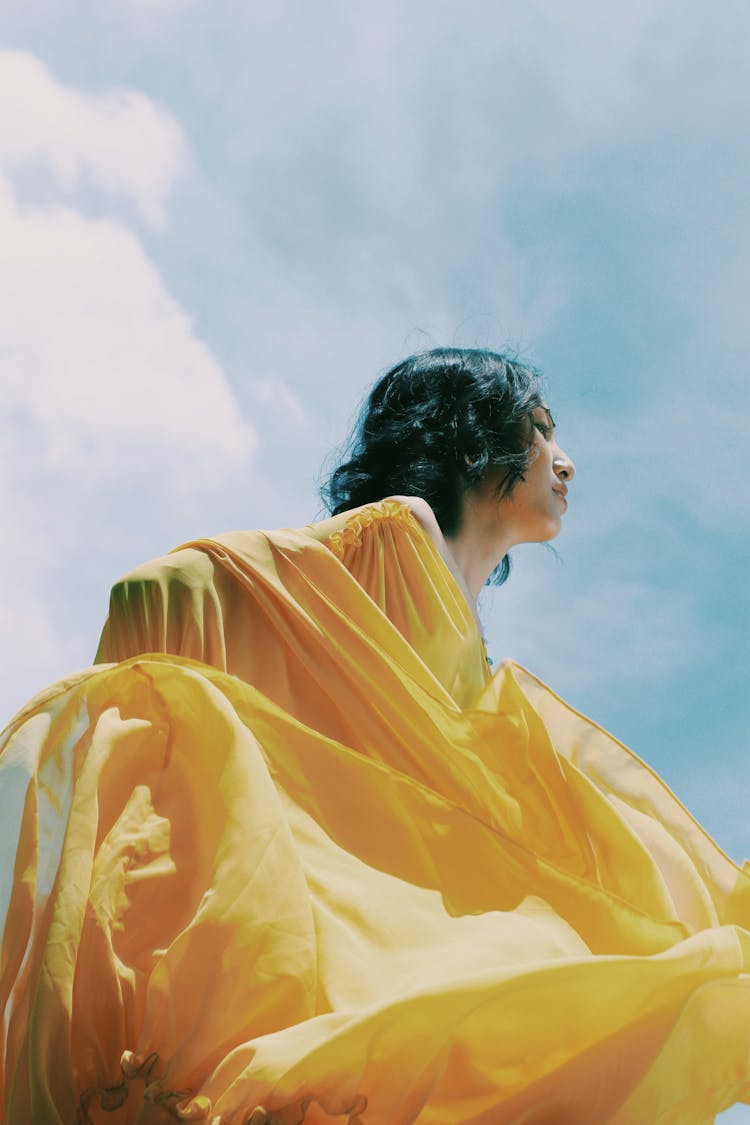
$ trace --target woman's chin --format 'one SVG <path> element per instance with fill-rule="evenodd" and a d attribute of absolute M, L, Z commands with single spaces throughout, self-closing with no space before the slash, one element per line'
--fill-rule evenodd
<path fill-rule="evenodd" d="M 562 529 L 562 521 L 559 517 L 549 520 L 544 533 L 540 537 L 538 541 L 541 542 L 548 542 L 557 537 Z"/>

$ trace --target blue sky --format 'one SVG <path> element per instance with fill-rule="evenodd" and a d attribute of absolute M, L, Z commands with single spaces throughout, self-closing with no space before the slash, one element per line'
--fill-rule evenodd
<path fill-rule="evenodd" d="M 557 555 L 536 546 L 517 551 L 513 578 L 483 605 L 492 654 L 516 657 L 653 764 L 735 860 L 750 855 L 748 756 L 748 390 L 750 246 L 748 145 L 750 8 L 736 0 L 713 7 L 691 0 L 472 2 L 231 3 L 223 0 L 109 0 L 26 5 L 10 0 L 0 16 L 0 516 L 3 522 L 0 702 L 5 717 L 45 683 L 91 661 L 113 580 L 136 564 L 192 537 L 241 527 L 297 525 L 317 515 L 320 464 L 343 437 L 366 387 L 384 368 L 413 350 L 444 343 L 512 349 L 544 369 L 559 436 L 579 466 Z"/>

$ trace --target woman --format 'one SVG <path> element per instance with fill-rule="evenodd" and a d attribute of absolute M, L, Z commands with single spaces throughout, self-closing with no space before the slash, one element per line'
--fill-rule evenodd
<path fill-rule="evenodd" d="M 8 1122 L 205 1122 L 496 1123 L 703 1122 L 750 1091 L 750 879 L 724 856 L 646 766 L 510 661 L 491 676 L 476 615 L 475 598 L 488 575 L 507 576 L 509 547 L 557 535 L 574 466 L 558 446 L 535 373 L 494 353 L 444 349 L 406 360 L 374 386 L 348 458 L 328 483 L 333 517 L 298 531 L 238 533 L 192 543 L 132 573 L 115 587 L 96 667 L 48 690 L 10 724 L 0 765 L 11 800 L 4 827 L 18 842 L 2 950 L 3 1103 Z"/>

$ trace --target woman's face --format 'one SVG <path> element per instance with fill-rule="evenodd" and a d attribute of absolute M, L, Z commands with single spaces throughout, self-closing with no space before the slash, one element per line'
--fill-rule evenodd
<path fill-rule="evenodd" d="M 554 424 L 547 408 L 539 405 L 532 410 L 533 435 L 527 470 L 523 479 L 518 481 L 508 496 L 497 498 L 496 489 L 501 477 L 497 474 L 488 473 L 477 489 L 479 502 L 486 505 L 488 516 L 494 507 L 493 520 L 497 520 L 503 534 L 513 545 L 524 542 L 545 542 L 555 537 L 560 532 L 562 517 L 567 508 L 567 486 L 575 472 L 574 463 L 555 441 Z"/>

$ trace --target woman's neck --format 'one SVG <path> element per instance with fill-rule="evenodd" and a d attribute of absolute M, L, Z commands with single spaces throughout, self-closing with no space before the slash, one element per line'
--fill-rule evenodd
<path fill-rule="evenodd" d="M 484 540 L 460 532 L 453 536 L 445 537 L 446 549 L 451 558 L 447 560 L 452 570 L 461 576 L 460 584 L 474 605 L 480 593 L 490 575 L 506 552 L 498 554 L 496 549 L 490 549 Z"/>
<path fill-rule="evenodd" d="M 460 571 L 465 586 L 474 602 L 494 569 L 514 544 L 510 534 L 498 526 L 496 502 L 490 506 L 475 502 L 471 494 L 467 492 L 460 526 L 454 534 L 445 536 L 444 541 L 456 568 Z"/>

